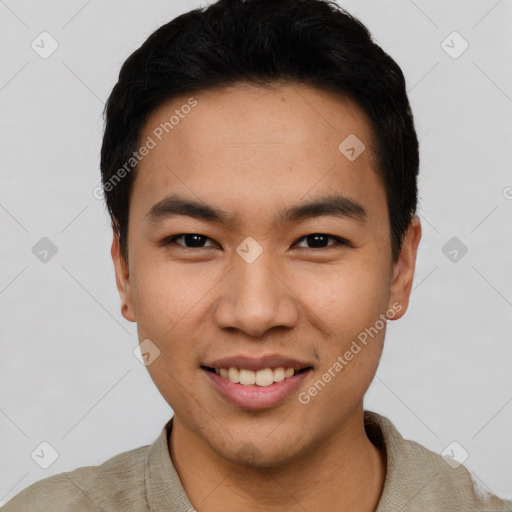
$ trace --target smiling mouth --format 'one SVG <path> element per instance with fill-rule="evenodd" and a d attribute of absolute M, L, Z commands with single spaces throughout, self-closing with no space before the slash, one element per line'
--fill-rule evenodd
<path fill-rule="evenodd" d="M 240 384 L 246 386 L 255 385 L 265 387 L 293 377 L 301 373 L 311 370 L 311 366 L 299 369 L 281 367 L 271 368 L 267 368 L 256 371 L 248 369 L 232 367 L 228 368 L 215 368 L 202 366 L 203 369 L 216 374 L 224 378 L 234 384 Z"/>

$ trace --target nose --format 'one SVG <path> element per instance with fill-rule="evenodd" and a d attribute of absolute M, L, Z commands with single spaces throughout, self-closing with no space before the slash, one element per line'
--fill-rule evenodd
<path fill-rule="evenodd" d="M 248 263 L 241 258 L 237 257 L 233 268 L 222 281 L 218 297 L 214 303 L 213 310 L 214 320 L 219 328 L 240 330 L 252 337 L 260 337 L 267 331 L 276 327 L 293 328 L 299 320 L 299 313 L 298 302 L 294 293 L 292 284 L 283 271 L 279 271 L 277 265 L 272 265 L 264 255 L 265 251 L 254 262 Z"/>

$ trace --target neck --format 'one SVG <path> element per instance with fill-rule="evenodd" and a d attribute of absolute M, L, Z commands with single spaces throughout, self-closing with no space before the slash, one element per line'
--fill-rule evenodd
<path fill-rule="evenodd" d="M 171 433 L 169 447 L 171 458 L 187 495 L 197 512 L 238 512 L 242 510 L 249 512 L 263 511 L 288 512 L 311 510 L 326 510 L 372 512 L 376 510 L 383 488 L 386 472 L 386 455 L 369 441 L 364 428 L 362 403 L 358 409 L 338 431 L 289 463 L 270 468 L 249 467 L 234 463 L 220 456 L 194 434 L 175 415 Z"/>

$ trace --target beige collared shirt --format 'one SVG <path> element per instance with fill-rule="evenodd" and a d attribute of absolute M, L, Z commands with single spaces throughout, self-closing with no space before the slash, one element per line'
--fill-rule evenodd
<path fill-rule="evenodd" d="M 183 488 L 168 451 L 168 441 L 172 426 L 172 417 L 153 444 L 122 453 L 97 466 L 85 467 L 50 477 L 33 484 L 16 496 L 2 508 L 1 512 L 111 512 L 115 511 L 138 512 L 194 512 L 193 508 Z M 365 427 L 369 437 L 375 445 L 385 448 L 387 457 L 387 472 L 382 495 L 375 512 L 512 512 L 512 503 L 484 493 L 476 487 L 468 470 L 462 464 L 455 469 L 441 456 L 413 441 L 405 440 L 387 418 L 369 411 L 365 411 Z"/>

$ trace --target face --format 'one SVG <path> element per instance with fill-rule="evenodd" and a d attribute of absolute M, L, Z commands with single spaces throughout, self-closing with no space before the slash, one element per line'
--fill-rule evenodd
<path fill-rule="evenodd" d="M 392 265 L 389 223 L 385 190 L 375 170 L 368 120 L 355 104 L 343 97 L 304 85 L 286 85 L 264 88 L 241 84 L 173 99 L 156 110 L 147 121 L 140 138 L 144 145 L 151 137 L 150 150 L 139 165 L 130 201 L 128 241 L 129 267 L 122 260 L 116 235 L 111 249 L 125 318 L 137 323 L 139 338 L 148 356 L 148 372 L 175 414 L 175 421 L 216 454 L 230 461 L 269 467 L 291 461 L 332 438 L 362 410 L 362 399 L 379 364 L 387 318 L 399 319 L 407 309 L 421 227 L 416 216 L 409 229 L 399 261 Z M 224 376 L 229 367 L 237 368 L 243 383 L 232 383 Z M 296 375 L 283 379 L 280 368 L 294 368 Z M 176 113 L 172 128 L 162 129 Z M 229 376 L 236 380 L 236 370 L 229 370 Z"/>

